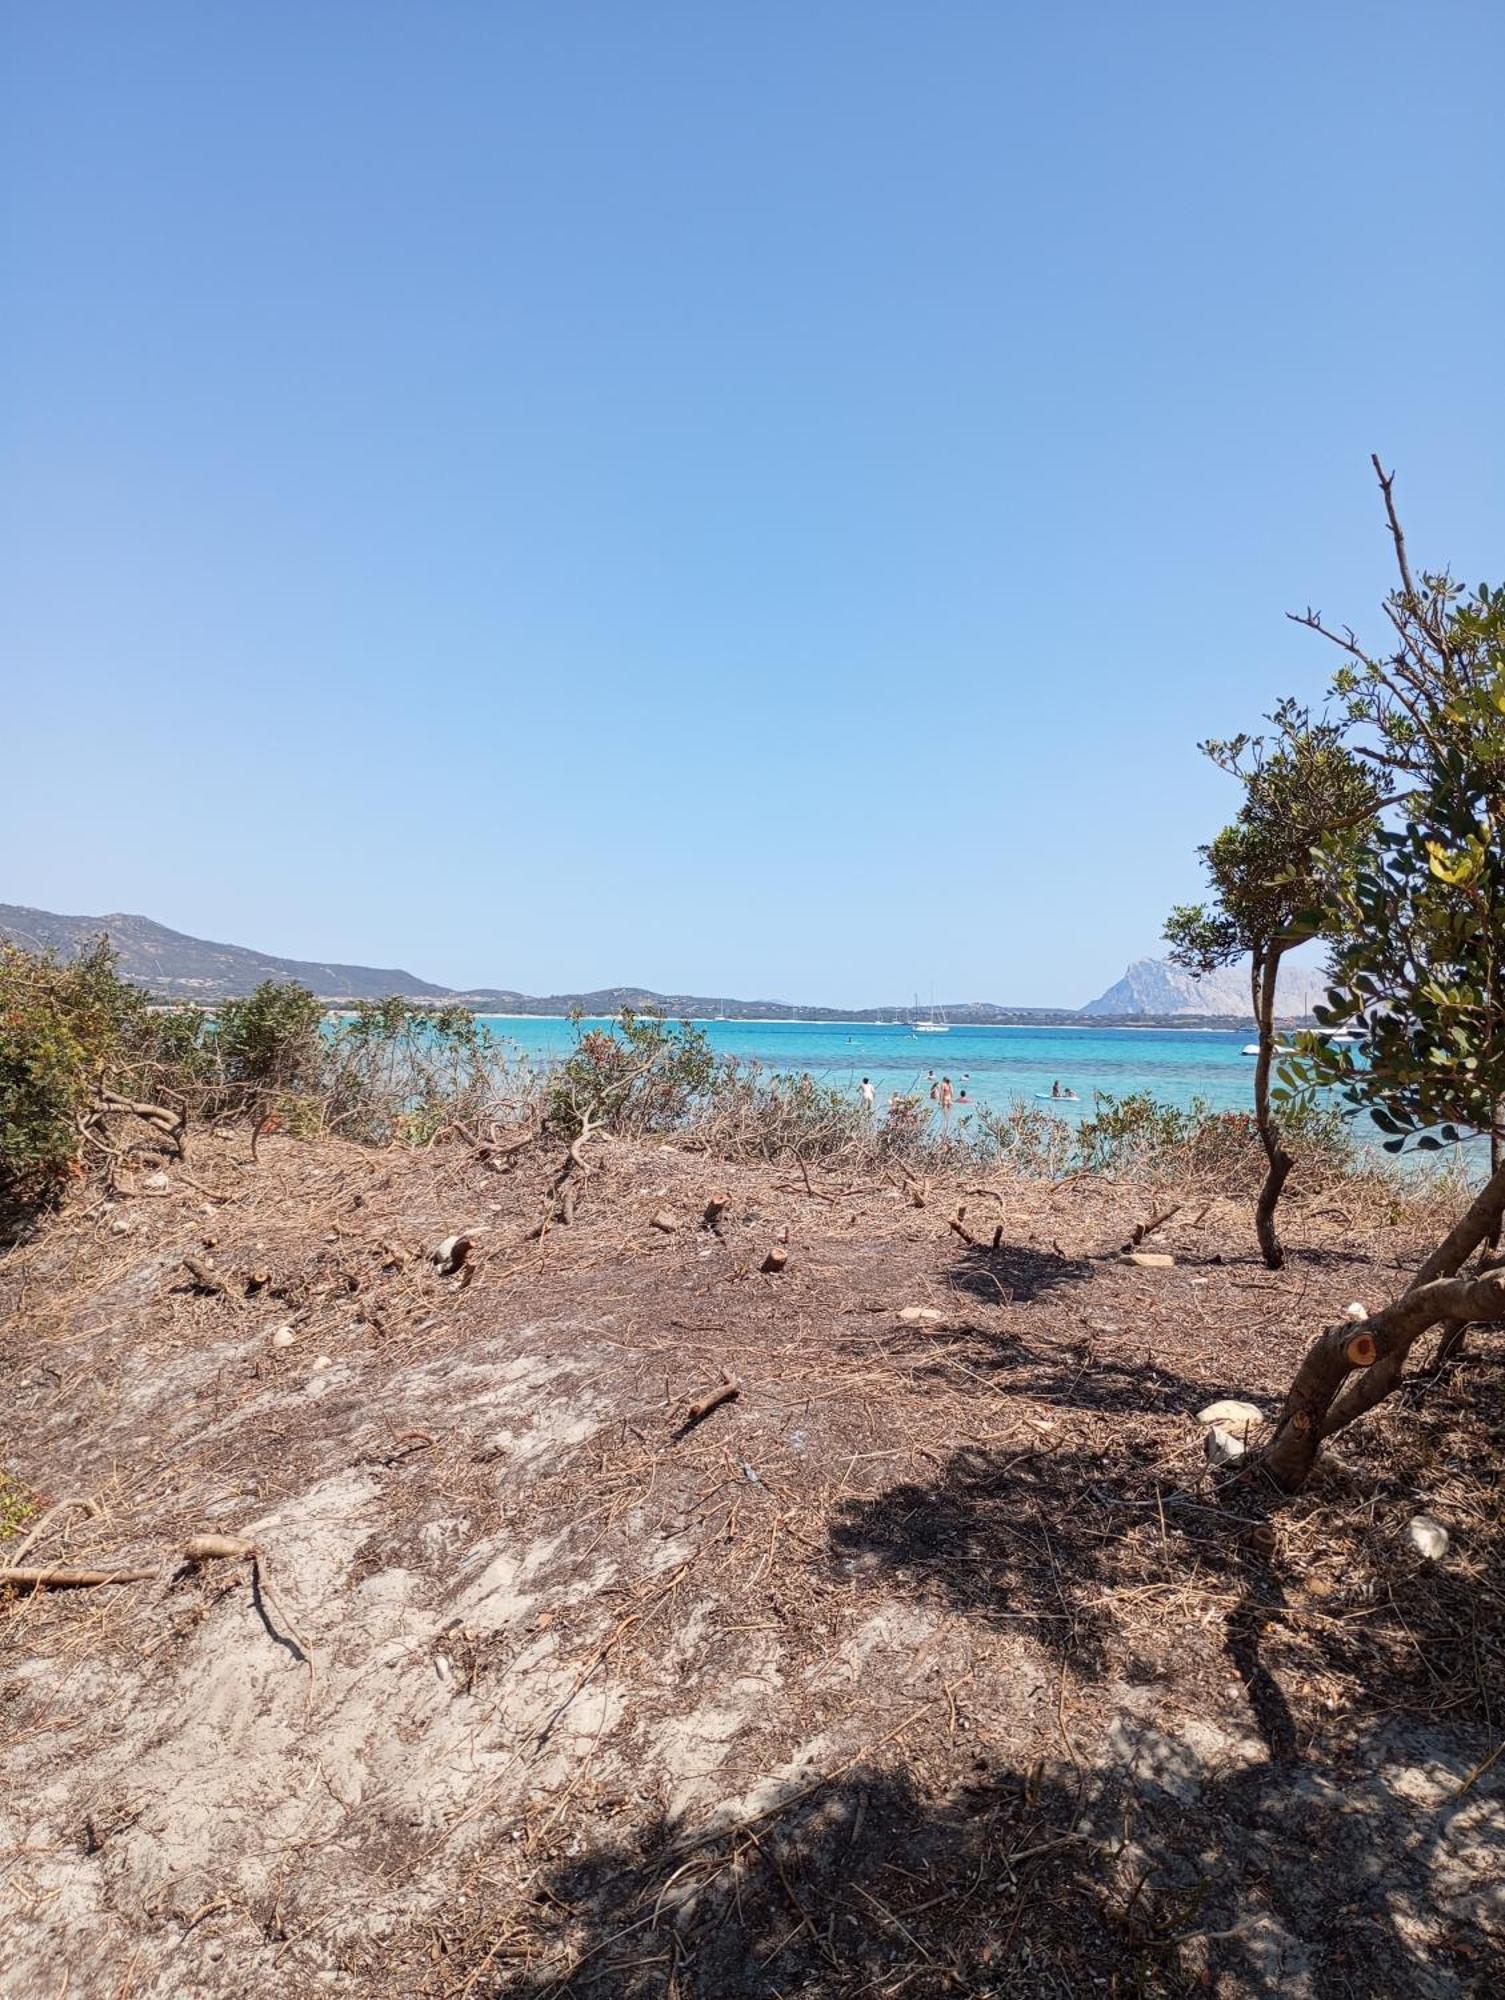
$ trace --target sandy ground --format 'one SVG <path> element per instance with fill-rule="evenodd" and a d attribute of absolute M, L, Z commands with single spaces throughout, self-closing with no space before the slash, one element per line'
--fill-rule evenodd
<path fill-rule="evenodd" d="M 26 1561 L 152 1570 L 126 1586 L 8 1592 L 0 1602 L 0 1995 L 705 1995 L 1155 1994 L 1451 1995 L 1498 1990 L 1505 1925 L 1505 1714 L 1498 1340 L 1343 1441 L 1308 1494 L 1281 1506 L 1249 1484 L 1214 1485 L 1195 1412 L 1224 1395 L 1273 1411 L 1294 1359 L 1323 1321 L 1396 1291 L 1415 1244 L 1404 1217 L 1355 1212 L 1342 1193 L 1291 1205 L 1287 1270 L 1263 1270 L 1238 1203 L 1189 1197 L 1146 1245 L 1176 1261 L 1142 1269 L 1116 1253 L 1177 1191 L 1090 1183 L 930 1189 L 922 1207 L 901 1182 L 733 1168 L 666 1147 L 601 1142 L 573 1224 L 533 1238 L 556 1162 L 543 1150 L 498 1173 L 468 1160 L 269 1141 L 255 1170 L 236 1136 L 107 1200 L 84 1196 L 0 1262 L 0 1463 L 55 1514 Z M 237 1535 L 259 1556 L 185 1561 L 190 1536 Z M 1450 1530 L 1441 1562 L 1417 1553 L 1407 1523 L 1424 1510 Z M 457 1277 L 425 1253 L 459 1230 L 476 1246 Z M 687 1430 L 693 1405 L 731 1379 L 738 1393 Z M 698 1221 L 715 1190 L 729 1197 L 718 1231 Z"/>

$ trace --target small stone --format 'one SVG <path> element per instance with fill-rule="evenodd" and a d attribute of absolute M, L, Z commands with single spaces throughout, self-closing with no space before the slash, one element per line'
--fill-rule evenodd
<path fill-rule="evenodd" d="M 133 1230 L 133 1224 L 127 1216 L 118 1216 L 113 1218 L 109 1225 L 111 1233 L 118 1236 L 126 1236 L 131 1234 Z"/>
<path fill-rule="evenodd" d="M 1224 1399 L 1213 1402 L 1197 1413 L 1197 1421 L 1209 1425 L 1226 1426 L 1238 1434 L 1264 1421 L 1263 1412 L 1251 1403 L 1234 1399 Z"/>
<path fill-rule="evenodd" d="M 1408 1524 L 1408 1535 L 1413 1545 L 1422 1556 L 1430 1560 L 1439 1560 L 1446 1554 L 1450 1541 L 1449 1531 L 1433 1516 L 1423 1513 L 1412 1518 Z"/>
<path fill-rule="evenodd" d="M 291 1328 L 285 1325 L 276 1327 L 272 1332 L 270 1338 L 270 1345 L 275 1349 L 281 1350 L 291 1347 L 294 1343 L 295 1337 Z"/>
<path fill-rule="evenodd" d="M 1168 1253 L 1136 1251 L 1128 1254 L 1127 1260 L 1131 1265 L 1148 1269 L 1160 1269 L 1174 1267 L 1175 1257 Z"/>
<path fill-rule="evenodd" d="M 678 1218 L 669 1210 L 659 1210 L 651 1218 L 650 1226 L 656 1230 L 666 1234 L 671 1234 L 676 1232 L 679 1226 Z"/>
<path fill-rule="evenodd" d="M 330 1357 L 321 1355 L 315 1358 L 310 1365 L 312 1373 L 326 1372 L 332 1368 L 333 1364 Z"/>
<path fill-rule="evenodd" d="M 157 1192 L 165 1190 L 170 1186 L 169 1178 L 166 1173 L 158 1171 L 145 1176 L 141 1184 L 145 1189 Z"/>
<path fill-rule="evenodd" d="M 933 1307 L 913 1305 L 900 1309 L 896 1317 L 902 1322 L 909 1324 L 938 1324 L 944 1321 L 945 1313 Z"/>
<path fill-rule="evenodd" d="M 1227 1466 L 1239 1462 L 1247 1452 L 1243 1440 L 1230 1431 L 1213 1425 L 1205 1432 L 1204 1449 L 1209 1462 L 1215 1466 Z"/>
<path fill-rule="evenodd" d="M 1369 1316 L 1368 1310 L 1362 1302 L 1352 1301 L 1345 1307 L 1345 1313 L 1348 1318 L 1355 1321 L 1365 1321 Z"/>

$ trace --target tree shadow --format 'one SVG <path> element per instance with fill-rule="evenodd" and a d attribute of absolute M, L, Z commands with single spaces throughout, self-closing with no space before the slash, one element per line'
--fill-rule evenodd
<path fill-rule="evenodd" d="M 946 1376 L 961 1358 L 969 1371 L 1036 1403 L 1090 1411 L 1151 1416 L 1190 1415 L 1226 1393 L 1226 1381 L 1195 1377 L 1150 1359 L 1134 1360 L 1103 1350 L 1088 1331 L 1073 1338 L 1030 1337 L 1011 1326 L 964 1325 L 938 1329 L 921 1326 L 900 1329 L 889 1338 L 890 1350 L 904 1344 L 933 1358 L 915 1368 L 916 1379 Z"/>
<path fill-rule="evenodd" d="M 997 1250 L 983 1243 L 964 1246 L 954 1262 L 942 1273 L 943 1282 L 957 1291 L 990 1305 L 1029 1303 L 1057 1289 L 1089 1280 L 1094 1274 L 1090 1260 L 1068 1257 L 1061 1253 L 1001 1242 Z"/>
<path fill-rule="evenodd" d="M 1316 1767 L 1295 1780 L 1266 1762 L 1215 1771 L 1197 1751 L 1143 1730 L 1092 1771 L 1023 1769 L 977 1757 L 939 1781 L 916 1763 L 869 1763 L 824 1781 L 795 1782 L 751 1812 L 725 1807 L 698 1828 L 655 1815 L 633 1833 L 603 1836 L 540 1869 L 519 1917 L 515 1888 L 499 1870 L 493 1910 L 483 1888 L 452 1918 L 442 1991 L 520 2000 L 872 2000 L 942 1996 L 1189 1995 L 1214 1988 L 1228 1999 L 1292 1992 L 1330 2000 L 1368 1993 L 1467 1995 L 1492 1950 L 1463 1889 L 1440 1927 L 1424 1921 L 1429 1903 L 1458 1885 L 1449 1857 L 1463 1823 L 1477 1840 L 1478 1817 L 1449 1802 L 1415 1798 L 1380 1742 L 1364 1777 Z M 1505 1815 L 1496 1829 L 1505 1861 Z"/>

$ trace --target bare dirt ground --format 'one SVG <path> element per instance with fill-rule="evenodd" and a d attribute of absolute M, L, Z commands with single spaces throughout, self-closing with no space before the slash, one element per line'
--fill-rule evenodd
<path fill-rule="evenodd" d="M 149 1570 L 137 1583 L 0 1595 L 0 1992 L 7 1997 L 184 1995 L 851 1996 L 1160 1994 L 1457 1995 L 1500 1990 L 1505 1929 L 1505 1715 L 1499 1339 L 1346 1438 L 1295 1503 L 1212 1482 L 1195 1412 L 1230 1394 L 1274 1411 L 1294 1360 L 1321 1323 L 1400 1288 L 1415 1229 L 1329 1198 L 1291 1205 L 1287 1270 L 1263 1270 L 1237 1204 L 1186 1202 L 1148 1244 L 1176 1262 L 1142 1269 L 1115 1253 L 1175 1193 L 1091 1182 L 929 1190 L 735 1168 L 666 1147 L 601 1141 L 573 1224 L 532 1239 L 557 1161 L 541 1148 L 499 1173 L 470 1160 L 268 1140 L 254 1170 L 238 1134 L 108 1200 L 86 1194 L 0 1262 L 0 1461 L 45 1510 L 27 1563 Z M 470 1276 L 444 1277 L 425 1253 L 458 1230 L 474 1237 Z M 261 1558 L 183 1559 L 202 1532 L 252 1540 Z M 1450 1529 L 1447 1556 L 1424 1560 L 1406 1534 L 1421 1509 Z M 730 1375 L 740 1392 L 688 1429 L 686 1417 Z M 699 1224 L 715 1189 L 730 1195 L 718 1233 Z"/>

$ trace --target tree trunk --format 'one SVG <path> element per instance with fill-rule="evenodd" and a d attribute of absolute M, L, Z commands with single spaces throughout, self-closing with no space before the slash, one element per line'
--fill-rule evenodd
<path fill-rule="evenodd" d="M 1271 945 L 1266 952 L 1256 952 L 1251 969 L 1251 989 L 1256 1017 L 1258 1052 L 1254 1081 L 1255 1124 L 1269 1166 L 1258 1198 L 1255 1217 L 1257 1239 L 1262 1256 L 1270 1269 L 1280 1269 L 1284 1260 L 1275 1225 L 1275 1211 L 1285 1182 L 1295 1162 L 1281 1144 L 1279 1128 L 1270 1111 L 1269 1086 L 1274 1044 L 1274 1014 L 1280 947 Z"/>
<path fill-rule="evenodd" d="M 1396 1386 L 1414 1342 L 1434 1324 L 1462 1327 L 1472 1319 L 1498 1317 L 1505 1308 L 1505 1270 L 1464 1280 L 1454 1275 L 1497 1225 L 1505 1208 L 1505 1172 L 1497 1171 L 1451 1232 L 1426 1261 L 1403 1296 L 1362 1323 L 1343 1322 L 1318 1337 L 1300 1365 L 1262 1464 L 1279 1486 L 1293 1492 L 1305 1484 L 1322 1442 L 1382 1400 Z"/>

